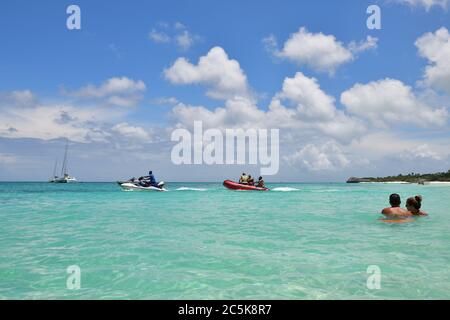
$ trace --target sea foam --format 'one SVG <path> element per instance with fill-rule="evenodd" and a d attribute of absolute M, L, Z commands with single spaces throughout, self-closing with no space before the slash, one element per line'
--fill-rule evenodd
<path fill-rule="evenodd" d="M 201 188 L 195 188 L 185 187 L 181 187 L 176 189 L 178 191 L 207 191 L 207 189 Z"/>
<path fill-rule="evenodd" d="M 288 192 L 295 191 L 299 191 L 300 189 L 289 187 L 276 187 L 278 188 L 271 189 L 271 191 Z"/>

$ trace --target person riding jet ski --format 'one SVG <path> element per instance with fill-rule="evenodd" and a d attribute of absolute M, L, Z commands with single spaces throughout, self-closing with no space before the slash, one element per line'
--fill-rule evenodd
<path fill-rule="evenodd" d="M 158 187 L 158 185 L 154 176 L 152 172 L 153 171 L 149 171 L 149 175 L 148 176 L 140 177 L 139 180 L 139 184 L 144 187 L 150 187 L 148 186 Z"/>

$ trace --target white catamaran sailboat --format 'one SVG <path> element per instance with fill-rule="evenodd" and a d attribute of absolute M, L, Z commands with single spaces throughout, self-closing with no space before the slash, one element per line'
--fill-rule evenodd
<path fill-rule="evenodd" d="M 68 153 L 68 140 L 66 140 L 66 144 L 63 163 L 61 170 L 61 178 L 56 175 L 57 165 L 57 161 L 56 160 L 54 168 L 53 177 L 48 181 L 51 183 L 70 183 L 77 182 L 76 178 L 75 177 L 71 177 L 68 173 L 67 165 L 68 161 L 67 157 Z"/>

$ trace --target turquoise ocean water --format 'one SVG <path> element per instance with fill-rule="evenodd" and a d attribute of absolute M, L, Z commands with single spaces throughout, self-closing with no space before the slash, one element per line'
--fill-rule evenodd
<path fill-rule="evenodd" d="M 82 183 L 70 185 L 59 185 L 44 183 L 0 183 L 0 299 L 292 299 L 450 299 L 450 186 L 389 185 L 385 184 L 268 184 L 275 190 L 268 192 L 249 192 L 225 190 L 220 183 L 168 183 L 169 192 L 124 192 L 114 183 Z M 411 195 L 421 194 L 424 198 L 424 208 L 431 216 L 404 224 L 390 224 L 379 221 L 381 208 L 387 205 L 387 198 L 391 192 L 399 192 L 404 200 Z M 67 266 L 76 265 L 81 268 L 81 290 L 67 290 Z M 377 265 L 381 271 L 381 290 L 369 290 L 366 285 L 369 265 Z"/>

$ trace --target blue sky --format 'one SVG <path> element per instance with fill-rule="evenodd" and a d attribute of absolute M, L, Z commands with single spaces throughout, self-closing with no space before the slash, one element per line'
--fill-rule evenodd
<path fill-rule="evenodd" d="M 233 60 L 240 64 L 236 75 L 245 77 L 244 88 L 232 87 L 248 99 L 248 117 L 256 127 L 267 127 L 274 101 L 281 101 L 282 107 L 299 112 L 288 119 L 281 118 L 281 172 L 268 180 L 339 181 L 350 175 L 381 175 L 413 171 L 435 171 L 449 169 L 449 136 L 448 115 L 450 88 L 449 59 L 435 54 L 449 52 L 450 43 L 444 32 L 450 28 L 448 0 L 435 0 L 436 5 L 427 6 L 419 0 L 365 1 L 115 1 L 8 1 L 1 4 L 0 21 L 0 180 L 47 180 L 56 157 L 61 157 L 64 136 L 71 140 L 71 172 L 82 180 L 114 180 L 139 174 L 151 167 L 167 180 L 221 180 L 246 168 L 227 166 L 218 172 L 215 166 L 173 166 L 170 160 L 170 132 L 176 126 L 191 127 L 189 120 L 201 120 L 211 127 L 250 126 L 232 108 L 237 93 L 213 96 L 207 92 L 224 90 L 217 82 L 232 79 L 236 74 L 225 69 L 222 77 L 198 69 L 197 77 L 181 81 L 180 76 L 187 70 L 175 68 L 175 61 L 183 56 L 195 68 L 200 57 L 207 57 L 212 48 L 218 47 L 225 62 Z M 66 9 L 71 3 L 81 7 L 82 30 L 68 30 Z M 382 30 L 368 30 L 366 8 L 375 3 L 381 8 Z M 296 90 L 308 90 L 309 96 L 295 97 L 282 89 L 286 79 L 292 79 Z M 337 118 L 335 131 L 329 132 L 332 120 L 318 116 L 317 110 L 326 107 Z M 308 56 L 321 35 L 326 36 L 332 46 Z M 110 79 L 121 79 L 128 91 L 112 92 L 107 85 Z M 302 40 L 293 44 L 292 51 L 284 50 L 291 36 L 296 34 Z M 372 46 L 351 50 L 351 45 L 369 44 L 368 38 L 377 39 Z M 223 108 L 228 115 L 225 120 L 218 115 L 217 108 Z M 276 46 L 270 49 L 265 40 L 276 39 Z M 335 55 L 335 60 L 325 66 L 323 60 Z M 438 73 L 426 73 L 427 67 L 440 69 Z M 39 118 L 48 119 L 49 124 L 40 126 Z M 417 41 L 429 33 L 418 46 Z M 326 98 L 312 101 L 317 96 Z"/>

